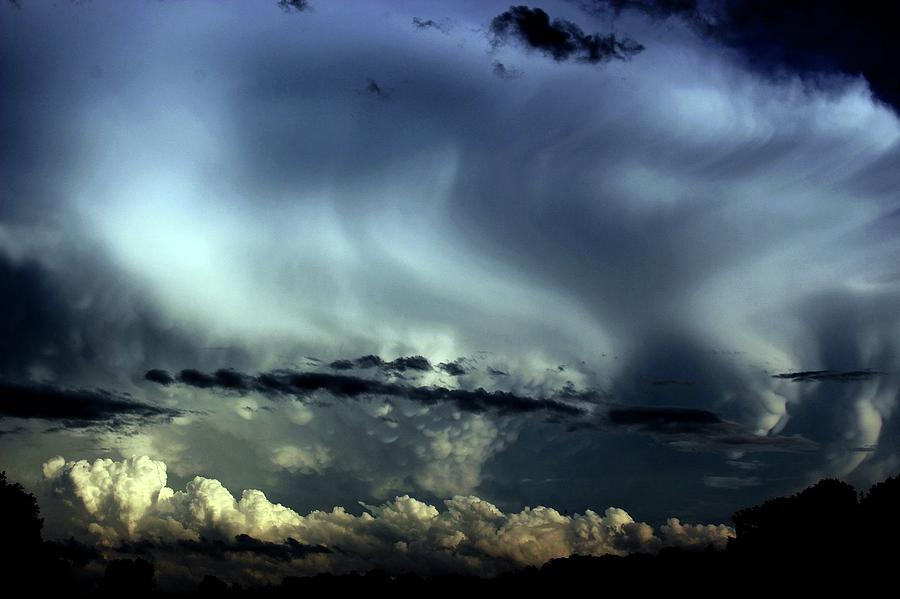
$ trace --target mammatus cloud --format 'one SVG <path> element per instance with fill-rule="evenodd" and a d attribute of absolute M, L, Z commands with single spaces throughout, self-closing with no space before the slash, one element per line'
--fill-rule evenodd
<path fill-rule="evenodd" d="M 300 571 L 342 571 L 381 568 L 395 572 L 407 571 L 429 573 L 452 571 L 487 574 L 525 565 L 539 565 L 553 558 L 579 554 L 597 555 L 642 552 L 654 553 L 664 547 L 703 549 L 710 544 L 721 549 L 734 532 L 725 525 L 688 525 L 673 517 L 657 530 L 617 508 L 608 508 L 601 514 L 588 510 L 582 514 L 564 515 L 549 507 L 526 508 L 517 513 L 505 513 L 492 504 L 475 496 L 457 496 L 445 501 L 442 509 L 403 495 L 380 505 L 363 505 L 365 511 L 357 517 L 342 507 L 301 515 L 287 507 L 270 501 L 261 490 L 245 490 L 237 500 L 218 480 L 197 476 L 178 492 L 168 487 L 166 465 L 143 455 L 116 462 L 109 459 L 70 461 L 58 456 L 44 463 L 43 473 L 58 498 L 68 506 L 73 523 L 107 547 L 150 546 L 177 543 L 183 548 L 222 553 L 256 550 L 273 553 L 273 559 L 290 562 Z"/>
<path fill-rule="evenodd" d="M 619 38 L 614 34 L 603 35 L 598 33 L 587 34 L 575 23 L 559 18 L 552 20 L 546 12 L 538 8 L 533 9 L 526 6 L 514 6 L 492 19 L 490 30 L 494 37 L 494 45 L 501 45 L 511 40 L 550 56 L 557 61 L 566 61 L 572 59 L 593 64 L 604 62 L 614 59 L 625 60 L 643 51 L 643 46 L 629 38 Z"/>
<path fill-rule="evenodd" d="M 340 374 L 283 370 L 251 375 L 224 368 L 210 374 L 192 369 L 183 370 L 174 376 L 165 371 L 154 369 L 145 373 L 145 379 L 166 386 L 175 381 L 198 388 L 240 392 L 258 392 L 273 398 L 288 397 L 306 398 L 320 390 L 339 398 L 360 399 L 371 397 L 395 398 L 428 405 L 450 403 L 460 410 L 473 413 L 490 412 L 501 415 L 544 413 L 550 419 L 575 428 L 585 427 L 601 430 L 626 429 L 650 434 L 684 449 L 717 449 L 757 451 L 812 451 L 819 446 L 802 436 L 762 435 L 754 434 L 737 423 L 726 420 L 708 410 L 654 406 L 630 406 L 611 404 L 609 397 L 595 390 L 578 391 L 570 384 L 548 397 L 531 397 L 501 390 L 450 388 L 439 386 L 417 386 Z M 356 361 L 355 365 L 372 363 L 370 367 L 384 364 L 378 357 L 367 356 Z M 426 358 L 418 356 L 399 360 L 421 361 L 428 365 Z"/>
<path fill-rule="evenodd" d="M 102 390 L 69 389 L 50 385 L 32 384 L 17 384 L 0 382 L 0 417 L 27 419 L 38 419 L 62 423 L 69 427 L 84 427 L 101 425 L 110 426 L 141 422 L 164 421 L 179 415 L 181 411 L 137 402 L 126 397 Z"/>
<path fill-rule="evenodd" d="M 332 461 L 332 457 L 328 449 L 319 445 L 303 447 L 292 445 L 285 445 L 274 450 L 272 459 L 273 463 L 290 472 L 298 472 L 302 474 L 319 473 L 330 465 Z"/>

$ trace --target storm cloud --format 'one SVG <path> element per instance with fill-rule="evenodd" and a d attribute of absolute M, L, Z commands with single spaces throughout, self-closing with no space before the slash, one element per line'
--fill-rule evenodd
<path fill-rule="evenodd" d="M 362 369 L 378 368 L 385 371 L 403 372 L 407 370 L 412 370 L 425 372 L 432 370 L 432 365 L 425 357 L 418 355 L 413 356 L 399 357 L 390 361 L 385 361 L 378 355 L 371 355 L 362 356 L 354 360 L 342 359 L 333 361 L 329 365 L 332 369 L 339 370 L 347 370 L 355 368 Z"/>
<path fill-rule="evenodd" d="M 643 51 L 643 46 L 629 38 L 619 38 L 614 34 L 586 34 L 576 23 L 560 18 L 552 20 L 543 9 L 524 6 L 513 6 L 491 20 L 491 31 L 494 36 L 495 46 L 513 39 L 528 48 L 547 54 L 557 61 L 573 59 L 593 64 L 604 62 L 614 59 L 625 60 Z"/>
<path fill-rule="evenodd" d="M 701 3 L 694 0 L 588 0 L 582 5 L 594 13 L 636 11 L 658 19 L 674 16 L 680 17 L 702 34 L 717 42 L 742 54 L 753 67 L 774 76 L 793 73 L 812 78 L 840 76 L 865 78 L 875 97 L 900 112 L 900 78 L 896 75 L 900 68 L 900 43 L 895 31 L 900 12 L 894 3 L 869 1 L 849 3 L 839 0 L 770 2 L 763 0 L 728 0 L 712 3 Z"/>
<path fill-rule="evenodd" d="M 68 427 L 111 426 L 169 420 L 180 414 L 179 410 L 146 404 L 106 391 L 59 388 L 51 385 L 0 383 L 0 417 L 22 419 L 39 419 L 44 421 L 61 423 Z"/>
<path fill-rule="evenodd" d="M 300 515 L 346 506 L 336 521 L 366 527 L 356 501 L 388 511 L 444 514 L 448 496 L 479 497 L 501 512 L 487 537 L 448 527 L 492 546 L 516 520 L 531 522 L 537 505 L 558 536 L 540 537 L 551 552 L 478 558 L 488 569 L 570 551 L 582 531 L 605 525 L 572 517 L 596 506 L 620 505 L 659 532 L 671 514 L 689 522 L 722 522 L 744 504 L 791 493 L 822 477 L 841 477 L 862 488 L 900 468 L 900 304 L 898 187 L 900 129 L 892 85 L 897 53 L 891 8 L 868 3 L 613 1 L 402 3 L 385 0 L 295 3 L 127 2 L 0 3 L 0 313 L 0 376 L 7 388 L 0 441 L 3 470 L 42 494 L 48 538 L 66 538 L 96 522 L 107 538 L 146 538 L 160 521 L 158 485 L 132 505 L 111 500 L 95 515 L 73 514 L 52 498 L 54 485 L 80 509 L 79 489 L 93 489 L 117 467 L 93 463 L 149 455 L 148 478 L 165 462 L 174 494 L 199 473 L 215 476 L 222 489 L 266 489 L 265 512 L 278 501 Z M 273 549 L 197 555 L 236 564 L 341 563 L 364 545 L 305 537 L 292 529 L 267 538 L 221 493 L 237 525 L 195 522 L 185 510 L 172 519 L 196 540 L 234 545 L 237 534 L 281 546 L 287 539 L 332 550 L 283 561 Z M 416 564 L 428 551 L 455 565 L 464 557 L 404 530 L 372 541 L 377 550 L 402 541 Z M 35 474 L 55 454 L 90 464 L 45 484 Z M 172 556 L 182 539 L 160 534 L 158 550 Z M 152 518 L 130 518 L 144 501 Z"/>
<path fill-rule="evenodd" d="M 835 371 L 829 370 L 820 370 L 816 371 L 805 371 L 774 374 L 772 378 L 781 379 L 787 379 L 796 382 L 827 381 L 844 382 L 865 381 L 884 373 L 869 370 Z"/>
<path fill-rule="evenodd" d="M 714 413 L 704 410 L 645 406 L 611 407 L 606 414 L 606 422 L 613 427 L 622 427 L 653 434 L 663 438 L 669 437 L 677 440 L 677 443 L 686 448 L 718 447 L 735 450 L 741 448 L 747 451 L 815 451 L 818 445 L 800 436 L 765 436 L 752 434 L 734 422 L 725 421 Z"/>
<path fill-rule="evenodd" d="M 354 399 L 367 396 L 397 397 L 429 405 L 441 402 L 451 402 L 460 409 L 472 412 L 494 411 L 501 414 L 542 412 L 567 416 L 582 416 L 588 414 L 584 408 L 552 398 L 531 398 L 500 390 L 488 391 L 482 388 L 471 389 L 454 389 L 437 386 L 414 386 L 347 375 L 313 372 L 274 371 L 253 376 L 240 373 L 230 369 L 221 369 L 210 375 L 193 369 L 180 371 L 177 377 L 178 382 L 201 388 L 216 388 L 239 391 L 254 391 L 273 396 L 286 396 L 306 397 L 317 391 L 325 391 L 337 397 Z M 144 374 L 147 380 L 162 384 L 176 379 L 164 371 L 153 369 Z M 412 359 L 413 366 L 403 366 L 402 370 L 423 364 L 417 359 Z"/>
<path fill-rule="evenodd" d="M 276 371 L 254 375 L 243 374 L 232 369 L 221 369 L 211 374 L 189 369 L 183 370 L 175 377 L 164 371 L 154 369 L 145 373 L 145 379 L 165 386 L 176 380 L 186 385 L 203 389 L 217 389 L 221 391 L 257 392 L 275 399 L 286 397 L 309 399 L 317 392 L 323 391 L 334 397 L 351 399 L 374 398 L 393 398 L 428 405 L 448 403 L 463 411 L 478 414 L 487 412 L 502 415 L 543 413 L 550 419 L 575 428 L 585 427 L 600 430 L 623 429 L 652 434 L 688 449 L 721 449 L 753 451 L 814 451 L 818 445 L 801 436 L 763 435 L 754 434 L 735 422 L 730 422 L 707 410 L 660 406 L 616 405 L 607 394 L 591 389 L 579 391 L 568 385 L 546 397 L 529 397 L 502 390 L 451 388 L 439 386 L 417 386 L 348 375 L 317 372 Z"/>

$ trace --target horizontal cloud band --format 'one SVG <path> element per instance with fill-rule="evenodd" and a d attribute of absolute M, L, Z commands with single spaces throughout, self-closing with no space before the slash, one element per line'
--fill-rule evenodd
<path fill-rule="evenodd" d="M 337 397 L 356 399 L 368 396 L 379 396 L 403 399 L 428 405 L 444 402 L 452 403 L 461 410 L 477 413 L 492 411 L 499 414 L 525 414 L 541 412 L 572 426 L 602 429 L 623 428 L 675 439 L 683 448 L 696 449 L 724 448 L 729 450 L 740 449 L 751 451 L 809 451 L 817 448 L 816 444 L 800 436 L 764 436 L 753 434 L 737 423 L 722 419 L 714 413 L 705 410 L 650 406 L 630 406 L 610 404 L 609 398 L 596 390 L 576 391 L 570 385 L 548 398 L 534 398 L 500 390 L 488 391 L 480 387 L 475 389 L 451 389 L 439 386 L 414 386 L 342 374 L 280 370 L 254 376 L 229 369 L 221 369 L 211 374 L 192 369 L 181 370 L 176 377 L 164 370 L 154 369 L 145 373 L 145 379 L 163 385 L 177 382 L 199 388 L 213 388 L 241 392 L 255 391 L 268 396 L 284 396 L 305 397 L 316 391 L 323 391 Z"/>
<path fill-rule="evenodd" d="M 326 391 L 338 397 L 356 398 L 368 395 L 399 397 L 427 404 L 453 402 L 461 409 L 474 412 L 492 410 L 502 413 L 546 412 L 569 416 L 582 416 L 588 414 L 585 408 L 551 398 L 531 398 L 504 391 L 488 391 L 482 388 L 472 390 L 454 389 L 438 386 L 413 386 L 352 376 L 317 372 L 275 371 L 252 376 L 229 369 L 222 369 L 210 374 L 187 368 L 178 374 L 177 380 L 181 383 L 200 388 L 217 388 L 244 392 L 254 391 L 269 395 L 281 395 L 304 396 L 316 391 Z M 153 368 L 144 375 L 147 380 L 161 384 L 171 384 L 177 379 L 165 371 Z"/>
<path fill-rule="evenodd" d="M 70 461 L 58 456 L 44 463 L 43 472 L 56 494 L 70 509 L 73 520 L 109 548 L 151 550 L 174 545 L 221 557 L 230 553 L 250 553 L 303 567 L 332 572 L 381 568 L 391 571 L 492 573 L 524 565 L 539 565 L 551 559 L 577 553 L 595 555 L 658 551 L 665 546 L 701 549 L 710 545 L 721 548 L 734 531 L 726 525 L 688 525 L 673 517 L 656 530 L 618 508 L 607 508 L 602 515 L 590 510 L 570 516 L 543 505 L 508 514 L 476 496 L 457 496 L 445 501 L 443 510 L 405 495 L 378 506 L 363 505 L 365 511 L 357 517 L 342 507 L 301 515 L 289 508 L 270 501 L 261 490 L 245 490 L 238 500 L 217 480 L 197 476 L 180 492 L 168 487 L 166 464 L 143 456 L 118 462 L 107 459 Z"/>
<path fill-rule="evenodd" d="M 43 420 L 61 422 L 70 427 L 82 427 L 105 424 L 110 426 L 132 422 L 162 420 L 170 419 L 181 413 L 177 410 L 136 402 L 129 398 L 101 390 L 68 389 L 49 385 L 31 384 L 16 384 L 0 382 L 0 417 Z"/>

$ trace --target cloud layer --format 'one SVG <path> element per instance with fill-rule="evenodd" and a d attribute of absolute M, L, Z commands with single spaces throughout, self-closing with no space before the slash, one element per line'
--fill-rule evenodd
<path fill-rule="evenodd" d="M 0 417 L 19 419 L 37 419 L 70 427 L 104 426 L 111 427 L 124 424 L 135 424 L 165 421 L 181 414 L 180 410 L 146 404 L 102 390 L 75 390 L 46 385 L 20 385 L 0 382 Z"/>
<path fill-rule="evenodd" d="M 889 7 L 821 2 L 798 15 L 789 3 L 620 0 L 601 2 L 551 0 L 521 8 L 504 2 L 418 3 L 413 7 L 389 0 L 279 3 L 131 2 L 0 3 L 0 131 L 0 375 L 6 387 L 0 451 L 8 473 L 28 483 L 49 454 L 101 458 L 153 455 L 177 478 L 212 471 L 230 489 L 261 488 L 299 512 L 411 494 L 431 505 L 456 494 L 485 497 L 509 515 L 530 504 L 583 514 L 589 506 L 622 505 L 654 523 L 675 512 L 692 521 L 721 521 L 743 504 L 790 492 L 824 476 L 841 476 L 862 487 L 900 469 L 900 290 L 897 198 L 900 128 L 886 75 L 897 73 Z M 105 425 L 131 419 L 135 430 Z"/>
<path fill-rule="evenodd" d="M 185 550 L 220 547 L 218 554 L 249 553 L 290 564 L 300 572 L 384 569 L 394 572 L 434 573 L 451 571 L 486 574 L 526 565 L 539 565 L 550 559 L 576 553 L 593 555 L 655 552 L 666 546 L 701 549 L 709 545 L 721 548 L 734 531 L 723 525 L 688 525 L 673 517 L 657 530 L 634 520 L 623 509 L 609 508 L 601 514 L 589 510 L 582 514 L 566 515 L 542 505 L 508 514 L 476 496 L 457 496 L 444 501 L 443 510 L 404 495 L 380 505 L 365 505 L 361 515 L 354 515 L 342 507 L 301 515 L 287 507 L 270 501 L 261 490 L 245 490 L 237 500 L 218 480 L 195 476 L 180 492 L 167 487 L 167 465 L 144 456 L 125 460 L 69 461 L 57 456 L 44 464 L 43 472 L 59 501 L 66 503 L 79 527 L 109 548 L 161 547 L 177 542 Z"/>

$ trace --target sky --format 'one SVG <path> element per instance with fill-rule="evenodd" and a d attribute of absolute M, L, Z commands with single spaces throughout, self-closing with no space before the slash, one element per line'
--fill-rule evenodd
<path fill-rule="evenodd" d="M 307 2 L 22 0 L 0 4 L 0 466 L 39 498 L 48 538 L 73 538 L 124 554 L 152 551 L 172 581 L 222 566 L 221 548 L 249 581 L 285 573 L 366 569 L 492 573 L 576 552 L 600 554 L 725 544 L 733 511 L 833 476 L 862 488 L 900 472 L 900 268 L 900 89 L 897 41 L 876 3 L 780 3 L 762 10 L 754 0 L 707 3 L 688 0 L 544 0 L 522 7 L 502 1 L 311 0 Z"/>

